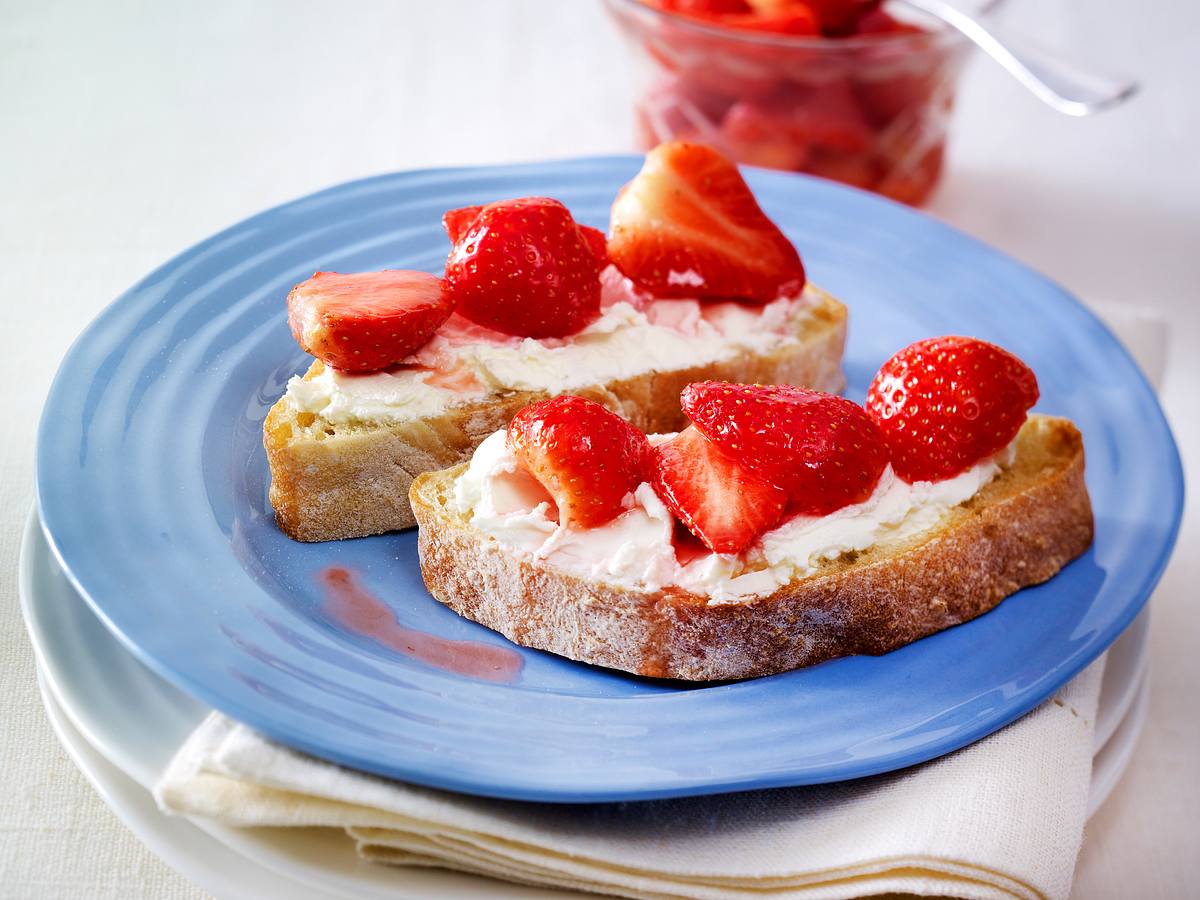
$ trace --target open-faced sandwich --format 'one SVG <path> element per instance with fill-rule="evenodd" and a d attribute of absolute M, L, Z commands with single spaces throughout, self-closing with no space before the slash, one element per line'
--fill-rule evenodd
<path fill-rule="evenodd" d="M 414 476 L 466 461 L 484 438 L 507 425 L 518 409 L 564 392 L 595 400 L 644 432 L 674 431 L 687 425 L 679 406 L 680 391 L 689 383 L 705 380 L 791 384 L 835 392 L 841 388 L 846 309 L 807 281 L 799 253 L 761 209 L 734 165 L 706 146 L 680 143 L 658 147 L 613 204 L 609 235 L 578 224 L 561 202 L 537 196 L 448 211 L 443 220 L 453 246 L 442 277 L 423 272 L 319 273 L 293 289 L 288 298 L 289 324 L 299 344 L 317 358 L 303 377 L 294 377 L 264 423 L 264 441 L 271 472 L 270 498 L 280 527 L 297 540 L 318 541 L 367 535 L 413 526 L 408 490 Z"/>
<path fill-rule="evenodd" d="M 699 680 L 758 676 L 858 653 L 880 654 L 985 612 L 1022 587 L 1044 581 L 1090 545 L 1093 529 L 1080 432 L 1066 419 L 1027 414 L 1040 395 L 1034 374 L 1022 361 L 999 347 L 973 338 L 941 337 L 912 344 L 886 362 L 871 384 L 865 408 L 841 397 L 803 388 L 701 381 L 682 390 L 682 408 L 690 424 L 677 434 L 649 435 L 589 399 L 565 396 L 533 403 L 481 443 L 468 464 L 422 475 L 411 485 L 423 575 L 431 594 L 450 607 L 524 645 L 643 675 Z"/>

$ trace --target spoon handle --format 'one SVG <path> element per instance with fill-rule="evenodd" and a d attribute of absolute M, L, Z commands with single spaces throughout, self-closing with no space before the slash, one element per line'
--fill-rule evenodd
<path fill-rule="evenodd" d="M 970 14 L 942 0 L 891 0 L 935 17 L 956 29 L 982 49 L 1048 105 L 1068 115 L 1086 116 L 1120 104 L 1134 94 L 1140 86 L 1134 81 L 1123 77 L 1102 73 L 1091 67 L 1069 62 L 1054 54 L 1032 47 L 1025 41 L 1000 32 L 994 25 L 985 25 Z"/>

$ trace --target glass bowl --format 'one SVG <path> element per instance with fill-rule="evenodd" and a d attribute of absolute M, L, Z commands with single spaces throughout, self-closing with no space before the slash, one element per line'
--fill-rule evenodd
<path fill-rule="evenodd" d="M 657 9 L 637 0 L 604 0 L 635 53 L 637 94 L 635 102 L 636 140 L 643 150 L 668 140 L 691 140 L 710 144 L 741 163 L 814 174 L 871 190 L 909 204 L 923 204 L 940 179 L 957 83 L 971 44 L 956 31 L 921 22 L 925 30 L 834 38 L 738 31 Z M 1002 1 L 992 0 L 988 12 Z"/>

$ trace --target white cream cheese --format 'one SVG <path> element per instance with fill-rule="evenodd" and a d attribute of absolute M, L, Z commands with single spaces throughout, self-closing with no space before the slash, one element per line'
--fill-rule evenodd
<path fill-rule="evenodd" d="M 377 421 L 385 419 L 418 418 L 436 415 L 455 403 L 461 402 L 472 394 L 428 384 L 425 379 L 428 375 L 426 371 L 400 369 L 363 375 L 342 373 L 326 365 L 322 373 L 309 381 L 296 376 L 289 380 L 286 396 L 297 410 L 321 415 L 330 422 L 340 424 L 353 421 Z"/>
<path fill-rule="evenodd" d="M 416 418 L 437 414 L 450 406 L 495 393 L 520 390 L 560 392 L 657 371 L 709 364 L 750 352 L 763 352 L 793 342 L 797 320 L 811 314 L 814 292 L 808 288 L 798 297 L 781 297 L 761 308 L 729 302 L 700 304 L 697 300 L 652 298 L 639 291 L 611 265 L 603 271 L 601 315 L 579 333 L 563 339 L 516 339 L 454 318 L 403 366 L 384 372 L 357 376 L 329 368 L 308 382 L 296 376 L 289 381 L 286 396 L 297 410 L 317 414 L 334 423 Z"/>
<path fill-rule="evenodd" d="M 643 482 L 627 500 L 627 510 L 603 526 L 582 531 L 558 525 L 548 493 L 520 466 L 507 448 L 505 430 L 487 437 L 455 484 L 455 503 L 474 525 L 513 552 L 592 579 L 653 591 L 672 584 L 708 598 L 710 605 L 741 602 L 772 591 L 796 577 L 812 574 L 824 563 L 850 552 L 866 550 L 879 543 L 904 540 L 934 527 L 952 509 L 974 496 L 1012 461 L 1012 446 L 953 478 L 938 482 L 905 483 L 887 467 L 873 493 L 865 502 L 848 506 L 822 517 L 797 516 L 768 532 L 740 555 L 706 553 L 681 565 L 672 542 L 673 518 L 649 485 Z"/>

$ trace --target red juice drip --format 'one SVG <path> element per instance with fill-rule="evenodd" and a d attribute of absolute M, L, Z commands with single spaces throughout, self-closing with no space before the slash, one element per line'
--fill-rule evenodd
<path fill-rule="evenodd" d="M 344 567 L 330 565 L 317 575 L 326 595 L 324 610 L 338 624 L 352 632 L 369 637 L 380 644 L 437 668 L 466 676 L 497 682 L 514 681 L 523 666 L 522 658 L 515 650 L 474 641 L 454 641 L 400 625 L 387 605 L 361 586 L 352 572 Z"/>

